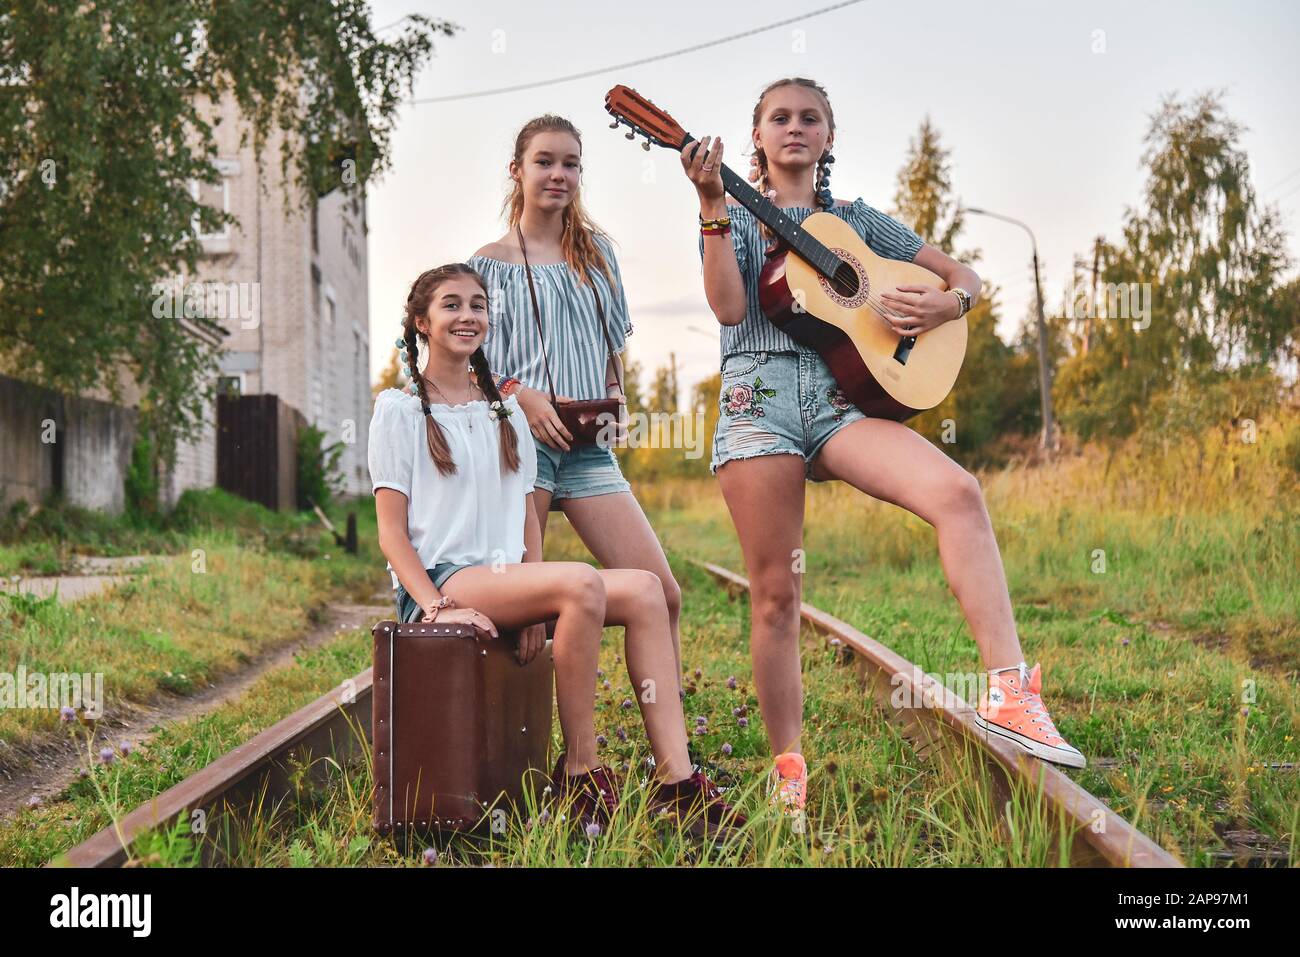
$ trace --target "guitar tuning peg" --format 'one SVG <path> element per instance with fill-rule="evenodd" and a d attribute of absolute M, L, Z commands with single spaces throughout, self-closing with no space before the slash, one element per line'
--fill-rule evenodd
<path fill-rule="evenodd" d="M 619 125 L 619 121 L 616 119 L 610 124 L 609 128 L 613 129 L 617 129 Z"/>
<path fill-rule="evenodd" d="M 650 139 L 649 141 L 648 137 L 642 144 L 642 148 L 646 151 L 650 151 L 651 147 Z"/>
<path fill-rule="evenodd" d="M 626 135 L 626 139 L 633 140 L 635 137 L 635 132 L 630 130 Z"/>

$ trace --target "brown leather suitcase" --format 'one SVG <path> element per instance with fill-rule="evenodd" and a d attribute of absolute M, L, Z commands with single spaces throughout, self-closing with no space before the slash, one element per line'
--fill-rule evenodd
<path fill-rule="evenodd" d="M 464 830 L 501 823 L 496 808 L 510 813 L 506 801 L 518 802 L 527 786 L 539 791 L 546 783 L 553 710 L 554 672 L 549 639 L 533 661 L 521 666 L 516 657 L 517 632 L 501 631 L 497 639 L 469 624 L 403 623 L 385 619 L 374 626 L 373 708 L 374 826 L 378 832 L 404 838 L 408 833 L 441 829 Z"/>

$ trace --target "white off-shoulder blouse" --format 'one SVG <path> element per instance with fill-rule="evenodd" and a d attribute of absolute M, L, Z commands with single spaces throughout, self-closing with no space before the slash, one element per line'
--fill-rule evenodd
<path fill-rule="evenodd" d="M 520 462 L 518 472 L 506 471 L 501 461 L 499 426 L 484 399 L 456 405 L 430 404 L 431 414 L 443 429 L 457 472 L 443 476 L 435 466 L 427 444 L 424 417 L 418 397 L 391 387 L 377 396 L 369 433 L 368 460 L 373 489 L 390 488 L 402 493 L 407 499 L 409 539 L 427 570 L 444 561 L 465 564 L 517 563 L 523 560 L 526 494 L 533 491 L 537 465 L 535 443 L 515 395 L 504 399 L 504 406 L 514 411 L 506 420 L 517 431 Z M 389 562 L 394 590 L 400 584 Z"/>

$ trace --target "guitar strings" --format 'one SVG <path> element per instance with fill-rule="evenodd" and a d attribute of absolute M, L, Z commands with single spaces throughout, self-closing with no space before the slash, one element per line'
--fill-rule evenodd
<path fill-rule="evenodd" d="M 721 172 L 725 181 L 729 176 L 737 184 L 746 188 L 757 197 L 757 203 L 768 208 L 770 214 L 785 219 L 793 228 L 800 228 L 800 224 L 796 223 L 785 215 L 785 211 L 778 207 L 751 186 L 723 163 Z M 886 307 L 878 297 L 868 291 L 865 301 L 881 316 L 887 316 L 893 319 L 915 319 L 919 317 L 895 313 Z M 826 251 L 840 263 L 844 262 L 827 248 Z M 911 336 L 900 334 L 904 338 L 915 338 L 923 333 L 918 333 Z M 890 326 L 890 332 L 894 331 Z"/>

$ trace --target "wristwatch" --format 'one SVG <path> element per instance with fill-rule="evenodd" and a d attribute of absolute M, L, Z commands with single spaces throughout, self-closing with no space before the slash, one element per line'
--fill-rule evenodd
<path fill-rule="evenodd" d="M 960 287 L 952 287 L 949 291 L 955 294 L 959 300 L 960 306 L 958 318 L 960 318 L 970 311 L 971 307 L 971 295 L 965 290 Z"/>

